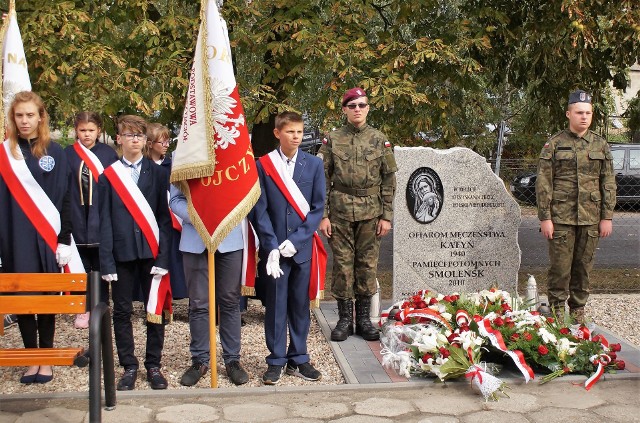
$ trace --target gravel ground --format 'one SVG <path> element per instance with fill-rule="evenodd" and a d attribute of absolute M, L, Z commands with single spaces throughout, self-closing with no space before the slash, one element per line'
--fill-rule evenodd
<path fill-rule="evenodd" d="M 640 346 L 640 334 L 630 320 L 640 308 L 640 294 L 600 294 L 591 296 L 586 308 L 586 319 L 617 334 L 635 346 Z M 169 382 L 169 389 L 191 389 L 179 385 L 179 379 L 190 363 L 189 346 L 189 335 L 186 303 L 181 301 L 176 304 L 173 323 L 167 326 L 163 359 L 163 371 Z M 88 391 L 88 370 L 73 367 L 55 366 L 54 379 L 51 383 L 26 385 L 20 384 L 19 379 L 25 368 L 0 367 L 0 394 L 20 393 Z M 256 302 L 250 300 L 249 309 L 245 317 L 247 323 L 242 330 L 242 356 L 241 363 L 249 374 L 250 380 L 245 386 L 262 386 L 261 377 L 266 368 L 264 359 L 267 354 L 262 323 L 264 309 Z M 312 363 L 322 372 L 323 376 L 319 382 L 308 382 L 296 377 L 284 375 L 279 386 L 296 386 L 320 384 L 325 385 L 335 385 L 345 383 L 344 379 L 327 342 L 324 338 L 316 321 L 313 317 L 308 343 Z M 88 331 L 73 329 L 73 316 L 59 316 L 57 322 L 56 345 L 88 345 Z M 17 326 L 7 329 L 5 336 L 0 338 L 3 347 L 23 347 Z M 218 345 L 218 387 L 235 387 L 227 378 L 221 358 L 221 350 Z M 137 340 L 144 339 L 144 324 L 141 303 L 134 321 L 134 335 Z M 136 390 L 150 389 L 146 381 L 146 373 L 143 369 L 139 372 Z M 202 388 L 210 386 L 210 373 L 195 386 Z M 143 342 L 138 341 L 137 356 L 142 361 L 144 354 Z M 121 373 L 121 369 L 116 367 L 116 381 Z"/>
<path fill-rule="evenodd" d="M 179 381 L 183 373 L 191 364 L 189 349 L 190 338 L 187 315 L 187 304 L 185 300 L 174 303 L 174 321 L 166 327 L 162 364 L 162 370 L 169 383 L 169 389 L 191 389 L 180 385 Z M 26 368 L 18 367 L 0 367 L 0 394 L 24 393 L 88 391 L 88 368 L 78 368 L 71 366 L 55 366 L 53 382 L 45 384 L 37 384 L 25 385 L 18 382 Z M 241 363 L 249 375 L 250 381 L 241 387 L 249 386 L 254 387 L 263 386 L 261 378 L 267 367 L 265 358 L 268 354 L 265 342 L 263 325 L 264 309 L 259 302 L 250 300 L 248 310 L 245 315 L 246 325 L 242 327 L 242 336 Z M 283 375 L 279 386 L 330 385 L 345 384 L 344 379 L 330 348 L 312 314 L 312 319 L 308 342 L 308 346 L 311 362 L 322 374 L 322 379 L 316 382 L 310 382 L 294 376 Z M 88 345 L 88 330 L 80 330 L 73 327 L 74 316 L 59 315 L 57 319 L 55 344 L 59 346 L 69 346 Z M 136 311 L 134 321 L 134 337 L 136 341 L 136 354 L 141 364 L 135 390 L 151 389 L 146 381 L 146 372 L 143 367 L 145 330 L 141 303 L 136 303 Z M 18 328 L 15 324 L 5 332 L 5 336 L 0 338 L 0 342 L 3 347 L 23 348 Z M 218 341 L 217 357 L 218 361 L 218 387 L 235 387 L 227 377 L 222 358 L 222 351 Z M 194 387 L 205 388 L 210 386 L 210 372 Z M 116 383 L 122 371 L 118 365 L 117 356 L 114 351 L 116 363 Z"/>

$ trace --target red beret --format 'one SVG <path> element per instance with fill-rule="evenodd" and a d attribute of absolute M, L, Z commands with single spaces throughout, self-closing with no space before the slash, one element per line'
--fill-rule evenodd
<path fill-rule="evenodd" d="M 342 105 L 343 107 L 350 101 L 357 98 L 361 97 L 365 97 L 367 96 L 366 92 L 362 89 L 358 87 L 348 89 L 345 93 L 342 100 Z"/>

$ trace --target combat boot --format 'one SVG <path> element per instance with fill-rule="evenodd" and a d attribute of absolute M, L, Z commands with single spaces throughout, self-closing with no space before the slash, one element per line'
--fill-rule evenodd
<path fill-rule="evenodd" d="M 337 299 L 339 319 L 335 327 L 331 332 L 331 341 L 345 341 L 351 334 L 352 336 L 354 331 L 353 324 L 353 301 L 350 299 L 343 300 Z"/>
<path fill-rule="evenodd" d="M 556 322 L 558 322 L 558 324 L 564 324 L 565 322 L 565 304 L 563 303 L 558 303 L 556 304 L 551 304 L 551 317 L 555 318 Z"/>
<path fill-rule="evenodd" d="M 585 325 L 585 316 L 584 307 L 576 307 L 578 308 L 574 308 L 570 309 L 570 315 L 572 319 L 575 323 L 583 325 L 584 323 Z"/>
<path fill-rule="evenodd" d="M 361 336 L 364 339 L 368 341 L 374 341 L 379 339 L 379 332 L 372 324 L 370 318 L 371 297 L 360 296 L 356 298 L 356 334 Z"/>

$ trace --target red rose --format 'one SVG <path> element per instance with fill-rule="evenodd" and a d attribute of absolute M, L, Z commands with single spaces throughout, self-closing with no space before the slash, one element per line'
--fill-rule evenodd
<path fill-rule="evenodd" d="M 560 333 L 564 335 L 568 335 L 570 332 L 570 330 L 569 329 L 565 327 L 566 328 L 561 328 L 559 331 Z"/>
<path fill-rule="evenodd" d="M 421 300 L 416 303 L 416 308 L 418 309 L 422 309 L 427 308 L 427 304 L 423 301 Z"/>
<path fill-rule="evenodd" d="M 439 301 L 434 297 L 432 297 L 429 302 L 429 305 L 433 305 L 437 303 Z"/>
<path fill-rule="evenodd" d="M 404 302 L 403 303 L 400 308 L 403 309 L 404 309 L 410 306 L 410 303 L 406 301 Z"/>
<path fill-rule="evenodd" d="M 616 352 L 610 351 L 608 354 L 608 355 L 612 360 L 616 360 L 617 359 L 617 355 Z"/>
<path fill-rule="evenodd" d="M 502 305 L 501 303 L 501 307 L 505 312 L 507 311 L 511 311 L 511 308 L 509 304 L 505 303 L 503 303 Z"/>
<path fill-rule="evenodd" d="M 492 322 L 496 325 L 494 326 L 500 327 L 504 325 L 504 320 L 500 317 L 498 317 Z"/>
<path fill-rule="evenodd" d="M 523 337 L 526 341 L 530 341 L 532 340 L 532 336 L 529 332 L 525 332 L 523 335 Z"/>
<path fill-rule="evenodd" d="M 542 355 L 544 355 L 548 354 L 549 351 L 547 347 L 546 346 L 541 344 L 538 348 L 538 352 Z"/>
<path fill-rule="evenodd" d="M 427 353 L 426 353 L 422 356 L 422 359 L 423 363 L 427 363 L 427 362 L 430 358 L 434 358 L 433 357 L 431 354 Z"/>
<path fill-rule="evenodd" d="M 570 368 L 565 366 L 563 369 L 563 372 L 566 373 L 570 373 L 571 371 L 571 369 Z"/>
<path fill-rule="evenodd" d="M 507 325 L 508 328 L 513 328 L 515 327 L 515 323 L 512 321 L 510 322 L 508 322 Z"/>
<path fill-rule="evenodd" d="M 547 322 L 551 324 L 555 322 L 553 321 L 555 321 L 553 317 L 547 317 Z"/>
<path fill-rule="evenodd" d="M 458 295 L 451 295 L 451 300 L 452 302 L 456 301 L 461 297 Z"/>
<path fill-rule="evenodd" d="M 538 316 L 540 313 L 537 311 L 531 311 L 530 314 L 534 316 Z"/>
<path fill-rule="evenodd" d="M 596 335 L 591 339 L 592 341 L 597 343 L 601 341 L 601 339 L 599 335 Z"/>
<path fill-rule="evenodd" d="M 624 370 L 625 368 L 625 362 L 622 360 L 617 360 L 616 362 L 615 360 L 616 368 L 619 370 Z"/>
<path fill-rule="evenodd" d="M 611 351 L 617 352 L 621 351 L 621 344 L 617 343 L 613 343 L 615 344 L 610 344 L 610 347 Z"/>
<path fill-rule="evenodd" d="M 448 295 L 447 295 L 443 297 L 443 300 L 447 302 L 452 302 L 452 297 Z"/>
<path fill-rule="evenodd" d="M 469 325 L 467 323 L 463 323 L 460 327 L 460 331 L 463 332 L 469 331 L 470 329 Z"/>
<path fill-rule="evenodd" d="M 450 352 L 445 348 L 440 346 L 439 351 L 443 358 L 448 358 L 450 356 Z"/>
<path fill-rule="evenodd" d="M 511 335 L 510 339 L 515 342 L 520 338 L 520 335 L 517 333 L 515 333 Z"/>
<path fill-rule="evenodd" d="M 491 288 L 489 291 L 493 293 L 497 292 L 496 291 L 496 288 Z"/>
<path fill-rule="evenodd" d="M 454 340 L 459 334 L 454 332 L 446 338 L 450 344 L 453 344 L 455 342 Z"/>

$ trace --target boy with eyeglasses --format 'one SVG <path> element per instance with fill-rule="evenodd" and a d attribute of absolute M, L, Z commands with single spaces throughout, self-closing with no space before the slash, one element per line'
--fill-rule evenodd
<path fill-rule="evenodd" d="M 145 365 L 148 381 L 153 389 L 167 389 L 167 381 L 160 371 L 160 363 L 164 340 L 164 322 L 170 319 L 171 303 L 171 291 L 168 278 L 171 222 L 167 198 L 168 180 L 166 170 L 143 156 L 143 149 L 146 144 L 147 121 L 137 116 L 125 115 L 118 118 L 118 132 L 116 142 L 122 151 L 122 158 L 107 168 L 99 178 L 100 210 L 100 262 L 103 281 L 111 283 L 114 333 L 119 361 L 125 372 L 117 384 L 117 390 L 134 390 L 139 362 L 134 353 L 134 342 L 131 318 L 133 310 L 133 286 L 140 283 L 147 309 L 147 335 Z"/>
<path fill-rule="evenodd" d="M 379 332 L 370 322 L 371 299 L 377 289 L 376 278 L 380 239 L 390 231 L 393 214 L 393 202 L 396 186 L 395 172 L 397 168 L 391 145 L 386 136 L 366 123 L 369 106 L 366 91 L 356 87 L 346 91 L 342 100 L 342 110 L 347 119 L 346 125 L 330 133 L 324 140 L 318 154 L 324 161 L 326 185 L 326 200 L 323 218 L 318 229 L 327 237 L 333 252 L 332 293 L 338 303 L 339 321 L 331 333 L 332 341 L 343 341 L 354 333 L 353 314 L 353 300 L 355 296 L 356 322 L 355 333 L 367 340 L 379 340 Z"/>

